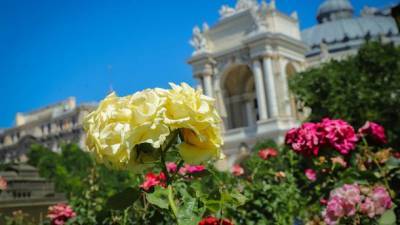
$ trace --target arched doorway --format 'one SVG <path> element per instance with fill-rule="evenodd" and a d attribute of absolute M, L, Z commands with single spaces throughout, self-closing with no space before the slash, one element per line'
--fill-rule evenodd
<path fill-rule="evenodd" d="M 255 90 L 254 77 L 252 72 L 248 65 L 237 65 L 229 68 L 224 75 L 221 83 L 227 115 L 226 127 L 230 129 L 242 127 L 251 126 L 255 124 L 258 118 L 257 109 L 257 104 Z"/>

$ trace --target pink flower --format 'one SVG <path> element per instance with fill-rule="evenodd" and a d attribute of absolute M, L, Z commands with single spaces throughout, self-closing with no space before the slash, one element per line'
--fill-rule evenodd
<path fill-rule="evenodd" d="M 317 177 L 315 170 L 311 169 L 306 169 L 305 172 L 306 177 L 311 181 L 316 181 Z"/>
<path fill-rule="evenodd" d="M 272 148 L 266 148 L 268 149 L 263 149 L 258 152 L 259 157 L 265 160 L 267 160 L 271 157 L 276 157 L 278 155 L 278 151 Z"/>
<path fill-rule="evenodd" d="M 370 196 L 374 203 L 375 209 L 375 214 L 378 215 L 382 215 L 386 210 L 391 208 L 392 206 L 392 202 L 391 198 L 389 194 L 385 188 L 381 186 L 378 186 L 373 189 L 371 196 Z"/>
<path fill-rule="evenodd" d="M 151 189 L 153 187 L 158 185 L 164 187 L 166 186 L 166 182 L 165 184 L 166 179 L 165 175 L 162 171 L 161 173 L 157 175 L 153 173 L 150 172 L 146 174 L 145 179 L 145 180 L 140 186 L 143 190 L 147 191 Z"/>
<path fill-rule="evenodd" d="M 358 139 L 355 132 L 353 127 L 346 122 L 342 120 L 338 119 L 334 120 L 326 118 L 321 123 L 323 128 L 325 132 L 325 137 L 329 145 L 344 155 L 355 149 Z"/>
<path fill-rule="evenodd" d="M 240 176 L 244 174 L 244 170 L 239 164 L 235 164 L 232 168 L 231 171 L 234 176 Z"/>
<path fill-rule="evenodd" d="M 0 176 L 0 191 L 4 191 L 7 190 L 8 186 L 7 180 L 3 177 Z"/>
<path fill-rule="evenodd" d="M 363 214 L 368 215 L 368 217 L 373 218 L 375 215 L 375 205 L 373 201 L 372 201 L 368 196 L 361 205 L 360 208 L 360 212 Z"/>
<path fill-rule="evenodd" d="M 321 129 L 321 125 L 318 123 L 304 123 L 298 128 L 294 128 L 288 131 L 285 138 L 285 143 L 291 147 L 295 152 L 302 154 L 306 156 L 314 155 L 314 156 L 318 155 L 319 150 L 324 142 L 323 130 Z"/>
<path fill-rule="evenodd" d="M 373 122 L 367 121 L 364 125 L 364 126 L 359 129 L 358 132 L 360 136 L 367 136 L 371 138 L 371 139 L 379 144 L 385 144 L 387 143 L 387 139 L 385 134 L 385 130 L 382 126 L 378 124 Z"/>
<path fill-rule="evenodd" d="M 342 200 L 340 197 L 336 196 L 334 196 L 328 201 L 326 209 L 324 210 L 322 214 L 324 218 L 324 221 L 329 225 L 333 225 L 337 224 L 338 220 L 342 217 L 344 217 L 345 213 L 342 202 Z"/>
<path fill-rule="evenodd" d="M 320 199 L 320 204 L 323 205 L 327 205 L 328 201 L 327 199 L 323 198 Z"/>
<path fill-rule="evenodd" d="M 166 164 L 167 169 L 169 173 L 175 173 L 177 170 L 177 166 L 174 162 L 170 162 Z"/>
<path fill-rule="evenodd" d="M 186 164 L 185 166 L 180 168 L 179 171 L 180 174 L 183 175 L 189 174 L 193 174 L 201 172 L 205 170 L 205 167 L 202 165 L 192 165 Z"/>
<path fill-rule="evenodd" d="M 62 225 L 70 219 L 76 216 L 76 214 L 70 206 L 66 204 L 62 203 L 49 207 L 47 217 L 51 220 L 51 224 L 54 225 Z"/>

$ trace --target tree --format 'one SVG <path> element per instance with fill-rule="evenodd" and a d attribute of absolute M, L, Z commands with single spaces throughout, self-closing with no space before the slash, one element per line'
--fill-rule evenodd
<path fill-rule="evenodd" d="M 393 146 L 400 146 L 400 53 L 400 48 L 396 47 L 392 44 L 384 44 L 377 42 L 370 42 L 361 47 L 357 55 L 341 61 L 332 61 L 317 68 L 313 68 L 294 76 L 289 82 L 291 90 L 299 101 L 312 110 L 309 121 L 318 121 L 325 117 L 340 118 L 348 121 L 356 127 L 360 127 L 366 121 L 374 121 L 384 126 L 387 130 L 390 142 Z"/>

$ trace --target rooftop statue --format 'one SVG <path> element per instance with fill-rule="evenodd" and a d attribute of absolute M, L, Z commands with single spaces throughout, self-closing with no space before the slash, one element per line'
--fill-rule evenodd
<path fill-rule="evenodd" d="M 208 48 L 207 40 L 204 35 L 204 32 L 201 32 L 200 28 L 197 26 L 196 25 L 193 29 L 193 35 L 191 41 L 190 39 L 190 44 L 194 47 L 195 51 L 194 50 L 193 55 L 195 55 L 201 53 L 207 52 Z M 208 25 L 204 24 L 203 23 L 203 28 L 206 33 L 208 29 Z"/>

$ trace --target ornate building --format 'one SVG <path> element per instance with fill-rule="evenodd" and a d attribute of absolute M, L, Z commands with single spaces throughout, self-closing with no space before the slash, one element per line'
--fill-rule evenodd
<path fill-rule="evenodd" d="M 94 104 L 85 104 L 78 106 L 76 104 L 75 98 L 71 97 L 66 100 L 37 110 L 27 113 L 17 113 L 15 120 L 15 126 L 11 128 L 0 131 L 0 162 L 13 160 L 26 161 L 25 153 L 29 150 L 31 144 L 36 143 L 42 144 L 55 151 L 59 150 L 61 144 L 70 142 L 83 144 L 82 120 L 90 111 L 94 109 Z"/>
<path fill-rule="evenodd" d="M 361 45 L 369 39 L 380 39 L 384 42 L 392 42 L 398 44 L 400 43 L 400 37 L 398 27 L 395 18 L 396 7 L 389 7 L 384 9 L 380 9 L 369 7 L 364 7 L 360 17 L 354 17 L 354 10 L 349 0 L 325 0 L 320 6 L 318 10 L 317 17 L 318 24 L 303 31 L 301 35 L 303 41 L 310 47 L 306 54 L 308 66 L 317 66 L 322 63 L 333 59 L 340 60 L 352 55 L 356 54 Z"/>
<path fill-rule="evenodd" d="M 268 138 L 283 141 L 283 134 L 289 129 L 297 125 L 300 116 L 296 109 L 296 105 L 288 90 L 287 79 L 288 77 L 305 68 L 305 55 L 308 47 L 301 41 L 301 34 L 296 12 L 287 15 L 277 10 L 274 0 L 268 4 L 264 1 L 260 4 L 255 0 L 238 0 L 234 8 L 224 5 L 220 10 L 220 19 L 216 24 L 210 27 L 204 22 L 201 30 L 198 26 L 193 29 L 193 36 L 190 42 L 195 49 L 192 56 L 187 62 L 193 67 L 193 75 L 206 95 L 214 97 L 219 111 L 223 119 L 224 141 L 224 150 L 227 155 L 237 155 L 241 148 L 255 144 L 257 140 Z M 235 161 L 235 156 L 230 158 Z"/>
<path fill-rule="evenodd" d="M 46 216 L 48 207 L 55 204 L 66 201 L 64 194 L 55 193 L 54 184 L 47 181 L 39 176 L 37 169 L 31 166 L 23 164 L 10 166 L 4 171 L 0 171 L 0 177 L 6 179 L 7 183 L 7 190 L 0 192 L 0 214 L 8 216 L 11 216 L 14 211 L 21 210 L 25 213 L 29 214 L 29 217 L 37 222 L 43 220 Z M 0 218 L 0 224 L 6 223 Z"/>

